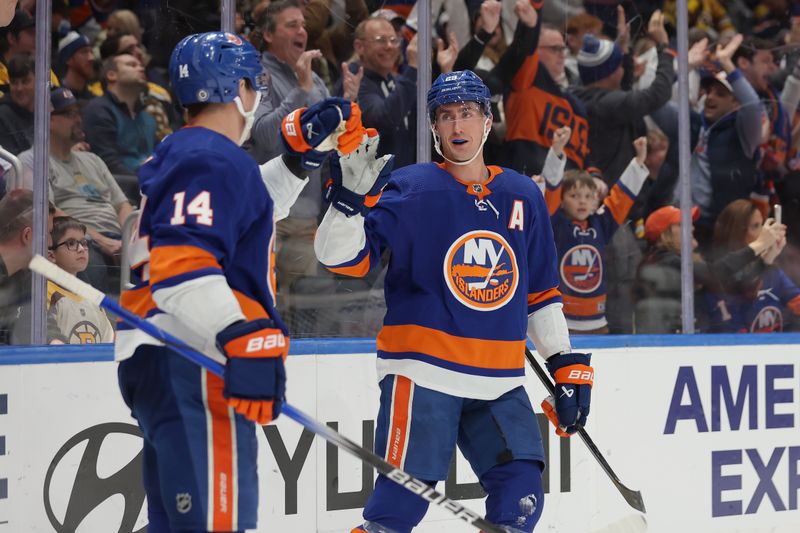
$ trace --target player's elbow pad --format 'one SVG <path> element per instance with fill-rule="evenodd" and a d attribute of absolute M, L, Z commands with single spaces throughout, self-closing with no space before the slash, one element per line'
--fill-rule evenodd
<path fill-rule="evenodd" d="M 527 333 L 541 356 L 546 358 L 562 352 L 571 352 L 568 327 L 562 309 L 563 303 L 552 303 L 537 310 L 528 317 L 528 324 Z"/>

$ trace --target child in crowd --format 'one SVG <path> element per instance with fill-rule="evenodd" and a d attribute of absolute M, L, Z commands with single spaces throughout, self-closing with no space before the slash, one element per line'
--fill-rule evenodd
<path fill-rule="evenodd" d="M 575 170 L 564 173 L 565 161 L 562 149 L 569 137 L 562 132 L 556 132 L 542 172 L 546 182 L 545 197 L 551 217 L 558 253 L 564 311 L 571 333 L 582 334 L 597 334 L 609 332 L 605 315 L 606 287 L 604 276 L 604 250 L 614 233 L 626 218 L 636 197 L 649 173 L 644 164 L 647 153 L 647 141 L 645 137 L 634 140 L 636 155 L 597 209 L 598 188 L 594 178 L 587 171 Z"/>
<path fill-rule="evenodd" d="M 62 336 L 47 340 L 72 344 L 110 343 L 114 341 L 114 330 L 107 316 L 100 307 L 83 299 L 48 280 L 48 312 L 54 319 Z M 88 267 L 89 253 L 85 226 L 72 217 L 64 216 L 53 218 L 52 243 L 50 250 L 50 260 L 74 276 L 83 271 Z"/>

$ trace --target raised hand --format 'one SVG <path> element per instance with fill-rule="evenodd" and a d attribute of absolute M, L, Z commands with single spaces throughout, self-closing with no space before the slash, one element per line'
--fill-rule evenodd
<path fill-rule="evenodd" d="M 557 129 L 553 132 L 553 136 L 551 148 L 558 157 L 562 157 L 564 148 L 569 142 L 571 135 L 571 128 L 564 126 Z"/>
<path fill-rule="evenodd" d="M 656 9 L 653 13 L 648 23 L 648 33 L 657 43 L 665 45 L 670 41 L 664 25 L 664 16 L 661 10 Z"/>
<path fill-rule="evenodd" d="M 621 5 L 617 5 L 617 38 L 616 42 L 624 54 L 629 52 L 631 38 L 630 33 L 630 26 L 627 24 L 624 7 Z"/>
<path fill-rule="evenodd" d="M 527 27 L 532 28 L 538 24 L 538 13 L 535 7 L 530 0 L 515 0 L 514 11 L 520 21 Z"/>
<path fill-rule="evenodd" d="M 481 28 L 488 33 L 493 34 L 499 24 L 502 10 L 502 3 L 498 0 L 484 0 L 480 7 Z"/>
<path fill-rule="evenodd" d="M 348 67 L 347 63 L 342 63 L 343 97 L 348 100 L 353 101 L 357 101 L 361 80 L 362 80 L 364 71 L 363 66 L 359 66 L 357 73 L 352 73 Z"/>
<path fill-rule="evenodd" d="M 707 59 L 709 54 L 708 45 L 708 38 L 703 38 L 690 47 L 688 54 L 688 64 L 690 69 L 696 68 L 702 65 Z"/>
<path fill-rule="evenodd" d="M 298 59 L 294 67 L 294 70 L 297 77 L 299 86 L 306 91 L 310 91 L 313 87 L 312 64 L 313 59 L 322 57 L 322 54 L 320 50 L 315 49 L 304 51 Z"/>
<path fill-rule="evenodd" d="M 728 43 L 723 46 L 717 45 L 715 53 L 716 59 L 720 64 L 725 72 L 730 73 L 737 69 L 732 60 L 734 54 L 743 41 L 743 34 L 735 34 Z"/>
<path fill-rule="evenodd" d="M 635 158 L 638 164 L 644 166 L 648 151 L 647 138 L 646 136 L 641 136 L 633 141 L 633 145 L 636 153 Z"/>
<path fill-rule="evenodd" d="M 450 32 L 448 36 L 448 47 L 444 49 L 444 44 L 442 39 L 437 39 L 437 52 L 436 59 L 442 73 L 447 73 L 452 72 L 459 50 L 455 32 Z"/>

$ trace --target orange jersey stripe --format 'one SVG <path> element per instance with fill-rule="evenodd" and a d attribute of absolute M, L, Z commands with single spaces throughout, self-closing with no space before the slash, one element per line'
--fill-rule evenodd
<path fill-rule="evenodd" d="M 211 485 L 210 490 L 212 513 L 212 523 L 214 531 L 230 531 L 235 529 L 233 521 L 234 500 L 237 496 L 234 475 L 234 441 L 232 420 L 233 416 L 223 395 L 224 379 L 205 371 L 207 381 L 206 386 L 207 402 L 211 417 L 211 425 L 208 429 L 212 432 L 211 441 L 213 449 L 208 451 L 212 456 L 213 470 L 209 481 Z"/>
<path fill-rule="evenodd" d="M 236 290 L 232 290 L 232 291 L 240 306 L 247 320 L 252 320 L 260 318 L 270 318 L 263 306 L 257 301 Z"/>
<path fill-rule="evenodd" d="M 452 363 L 479 368 L 496 369 L 517 369 L 523 367 L 524 340 L 514 341 L 489 340 L 460 337 L 434 329 L 416 325 L 399 325 L 397 326 L 384 326 L 378 334 L 377 345 L 378 350 L 389 352 L 412 352 L 426 354 Z"/>
<path fill-rule="evenodd" d="M 566 294 L 563 295 L 564 307 L 564 313 L 571 316 L 583 317 L 584 316 L 593 316 L 604 313 L 598 309 L 603 309 L 606 299 L 606 294 L 593 297 L 577 297 Z"/>
<path fill-rule="evenodd" d="M 352 277 L 362 277 L 366 276 L 370 268 L 370 254 L 368 254 L 358 263 L 353 265 L 341 267 L 327 267 L 331 272 Z"/>
<path fill-rule="evenodd" d="M 528 294 L 528 306 L 533 306 L 552 298 L 556 297 L 561 296 L 561 291 L 556 287 L 548 290 L 535 293 Z"/>
<path fill-rule="evenodd" d="M 147 313 L 158 307 L 153 300 L 151 295 L 149 286 L 144 286 L 137 289 L 129 290 L 124 291 L 120 298 L 120 305 L 140 317 L 145 317 Z"/>
<path fill-rule="evenodd" d="M 557 211 L 560 206 L 561 202 L 562 185 L 560 184 L 554 189 L 552 189 L 548 186 L 545 187 L 544 198 L 548 209 L 548 213 L 552 216 Z"/>
<path fill-rule="evenodd" d="M 150 252 L 150 285 L 156 284 L 167 279 L 178 275 L 205 268 L 215 268 L 221 270 L 221 266 L 214 255 L 199 247 L 185 245 L 183 246 L 162 246 L 153 248 Z"/>
<path fill-rule="evenodd" d="M 789 301 L 787 305 L 789 309 L 792 313 L 796 315 L 800 315 L 800 296 L 796 296 L 796 297 Z"/>
<path fill-rule="evenodd" d="M 634 199 L 627 194 L 618 186 L 612 187 L 608 197 L 604 200 L 604 204 L 610 211 L 614 219 L 619 225 L 623 224 L 634 203 Z"/>
<path fill-rule="evenodd" d="M 411 415 L 413 383 L 406 376 L 396 375 L 391 408 L 391 418 L 387 441 L 386 460 L 397 468 L 402 468 L 405 457 L 404 454 L 408 437 L 409 424 Z"/>

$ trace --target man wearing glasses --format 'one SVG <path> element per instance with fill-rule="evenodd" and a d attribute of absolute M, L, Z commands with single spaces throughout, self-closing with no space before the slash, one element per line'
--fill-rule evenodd
<path fill-rule="evenodd" d="M 88 234 L 92 242 L 90 253 L 90 264 L 87 275 L 91 283 L 102 290 L 117 292 L 119 275 L 118 264 L 121 247 L 121 226 L 133 210 L 125 195 L 101 158 L 93 153 L 85 151 L 74 151 L 73 147 L 84 140 L 81 117 L 77 101 L 69 89 L 59 88 L 51 92 L 52 109 L 50 123 L 50 161 L 49 194 L 59 213 L 71 216 L 86 225 Z M 20 160 L 26 168 L 22 186 L 32 188 L 33 149 L 20 153 Z"/>
<path fill-rule="evenodd" d="M 364 71 L 358 93 L 358 102 L 362 112 L 362 119 L 365 126 L 377 129 L 380 135 L 379 154 L 395 154 L 395 169 L 415 162 L 415 124 L 417 63 L 417 51 L 416 38 L 411 41 L 406 50 L 407 63 L 400 74 L 395 75 L 401 55 L 400 48 L 401 42 L 392 24 L 386 18 L 368 18 L 356 27 L 354 47 Z"/>

